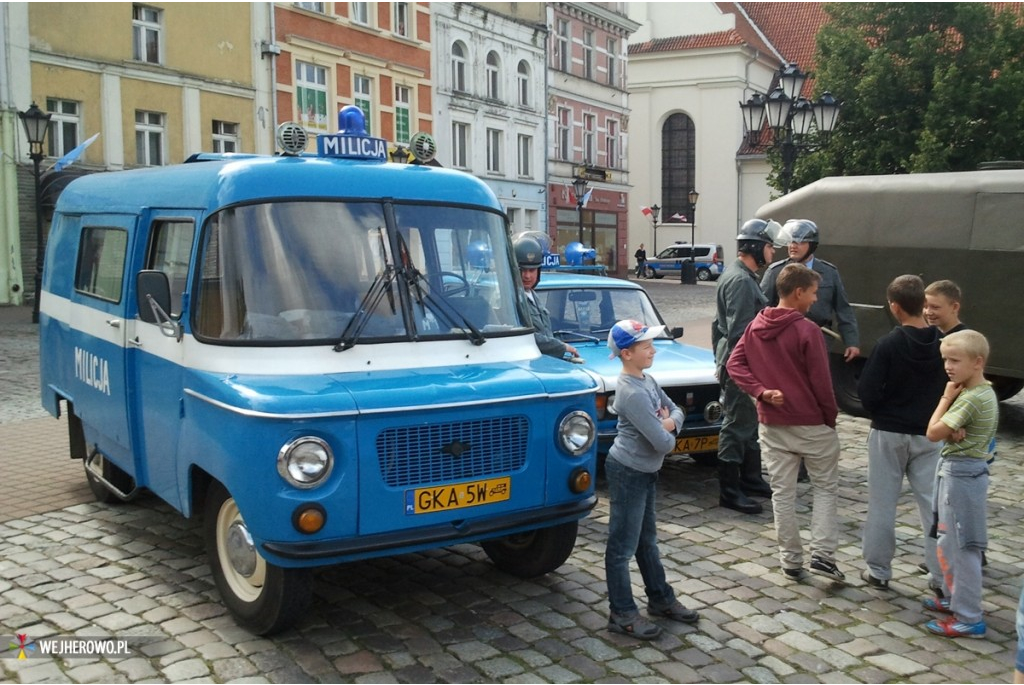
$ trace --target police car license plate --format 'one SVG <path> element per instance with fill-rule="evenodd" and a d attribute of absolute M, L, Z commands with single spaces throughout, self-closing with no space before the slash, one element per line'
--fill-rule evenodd
<path fill-rule="evenodd" d="M 677 439 L 675 453 L 696 453 L 714 451 L 718 450 L 718 435 L 705 436 L 683 437 Z"/>
<path fill-rule="evenodd" d="M 499 478 L 405 491 L 405 511 L 407 515 L 439 512 L 488 504 L 510 500 L 511 477 Z"/>

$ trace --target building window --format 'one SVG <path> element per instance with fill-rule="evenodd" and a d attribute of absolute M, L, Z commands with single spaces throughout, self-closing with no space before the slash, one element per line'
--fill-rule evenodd
<path fill-rule="evenodd" d="M 518 139 L 518 166 L 517 168 L 518 176 L 528 178 L 532 176 L 532 154 L 533 136 L 519 134 Z"/>
<path fill-rule="evenodd" d="M 486 89 L 487 97 L 494 100 L 500 99 L 500 62 L 497 53 L 492 51 L 487 54 L 486 61 Z"/>
<path fill-rule="evenodd" d="M 137 164 L 141 166 L 159 166 L 164 164 L 164 154 L 163 149 L 165 129 L 165 115 L 160 113 L 137 110 L 135 114 L 136 158 Z"/>
<path fill-rule="evenodd" d="M 607 42 L 607 80 L 608 84 L 614 86 L 618 85 L 617 46 L 617 40 L 609 38 Z"/>
<path fill-rule="evenodd" d="M 393 32 L 397 35 L 407 38 L 412 38 L 410 10 L 410 3 L 406 2 L 397 2 L 393 4 L 394 13 L 393 22 Z"/>
<path fill-rule="evenodd" d="M 369 26 L 370 22 L 369 2 L 351 2 L 351 19 L 354 23 L 366 26 Z"/>
<path fill-rule="evenodd" d="M 517 73 L 518 93 L 518 102 L 520 106 L 527 107 L 530 105 L 530 71 L 528 63 L 524 60 L 519 62 Z"/>
<path fill-rule="evenodd" d="M 619 168 L 620 164 L 619 135 L 619 125 L 618 121 L 609 119 L 606 124 L 607 128 L 606 145 L 606 150 L 607 166 L 610 168 Z"/>
<path fill-rule="evenodd" d="M 361 75 L 354 76 L 353 93 L 354 104 L 360 108 L 364 114 L 366 126 L 366 133 L 371 135 L 371 123 L 373 118 L 372 103 L 372 80 L 368 77 Z"/>
<path fill-rule="evenodd" d="M 452 78 L 452 89 L 456 92 L 466 92 L 466 63 L 465 48 L 461 42 L 455 42 L 452 46 L 451 56 Z"/>
<path fill-rule="evenodd" d="M 395 142 L 402 143 L 408 143 L 411 135 L 411 88 L 403 86 L 396 86 L 395 91 Z"/>
<path fill-rule="evenodd" d="M 213 141 L 213 152 L 218 153 L 231 153 L 238 152 L 239 140 L 239 124 L 234 122 L 229 122 L 214 120 L 213 125 L 212 137 Z"/>
<path fill-rule="evenodd" d="M 327 132 L 327 69 L 300 61 L 296 61 L 295 99 L 299 120 L 305 128 L 322 132 Z"/>
<path fill-rule="evenodd" d="M 160 10 L 140 5 L 133 5 L 133 60 L 156 64 L 161 64 L 161 40 L 162 28 L 161 24 L 162 14 Z"/>
<path fill-rule="evenodd" d="M 487 141 L 487 148 L 486 152 L 487 160 L 487 172 L 501 173 L 501 163 L 502 133 L 497 129 L 487 129 L 486 139 Z"/>
<path fill-rule="evenodd" d="M 321 2 L 295 2 L 295 6 L 305 10 L 323 14 L 325 13 L 325 3 Z"/>
<path fill-rule="evenodd" d="M 596 140 L 595 130 L 596 126 L 596 116 L 592 114 L 585 114 L 583 118 L 584 127 L 583 134 L 583 144 L 584 162 L 588 164 L 595 164 L 596 156 L 595 142 Z"/>
<path fill-rule="evenodd" d="M 571 111 L 567 108 L 558 108 L 557 123 L 557 158 L 564 161 L 569 161 L 571 158 Z"/>
<path fill-rule="evenodd" d="M 583 57 L 584 79 L 593 80 L 594 76 L 594 35 L 593 31 L 585 30 L 583 40 Z"/>
<path fill-rule="evenodd" d="M 469 156 L 468 152 L 469 140 L 469 125 L 464 123 L 453 123 L 452 128 L 452 167 L 464 169 L 468 167 L 468 160 Z"/>
<path fill-rule="evenodd" d="M 555 68 L 563 72 L 570 72 L 571 59 L 571 47 L 569 23 L 566 19 L 558 19 L 557 24 L 555 54 Z"/>
<path fill-rule="evenodd" d="M 688 191 L 696 186 L 695 177 L 696 136 L 694 123 L 691 118 L 684 114 L 678 113 L 670 116 L 663 125 L 661 142 L 662 148 L 662 216 L 671 216 L 676 213 L 688 216 L 689 209 L 688 200 Z"/>
<path fill-rule="evenodd" d="M 51 113 L 48 131 L 48 155 L 52 157 L 60 157 L 68 153 L 79 144 L 81 123 L 80 116 L 80 103 L 76 101 L 66 100 L 55 98 L 46 98 L 46 110 Z"/>

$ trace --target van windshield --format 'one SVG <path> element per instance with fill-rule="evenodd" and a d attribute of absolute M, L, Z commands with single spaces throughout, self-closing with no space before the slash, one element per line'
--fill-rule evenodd
<path fill-rule="evenodd" d="M 351 202 L 295 201 L 238 206 L 219 211 L 206 224 L 193 313 L 193 332 L 199 340 L 237 344 L 338 344 L 342 350 L 355 344 L 400 340 L 466 338 L 478 343 L 488 336 L 525 331 L 503 221 L 497 213 L 458 207 Z"/>

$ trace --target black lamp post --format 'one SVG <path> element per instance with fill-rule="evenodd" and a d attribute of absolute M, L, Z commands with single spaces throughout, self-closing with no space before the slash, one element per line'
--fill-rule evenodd
<path fill-rule="evenodd" d="M 659 205 L 655 204 L 650 207 L 653 227 L 653 254 L 656 258 L 658 252 L 657 247 L 657 232 L 656 234 L 661 209 Z"/>
<path fill-rule="evenodd" d="M 688 261 L 684 261 L 681 266 L 681 282 L 685 284 L 696 284 L 695 245 L 695 218 L 696 205 L 699 195 L 695 189 L 691 189 L 688 194 L 688 210 L 691 226 L 690 257 Z"/>
<path fill-rule="evenodd" d="M 584 237 L 583 204 L 584 202 L 583 197 L 586 193 L 589 181 L 586 178 L 578 176 L 573 179 L 573 187 L 576 197 L 579 222 L 579 233 L 578 240 L 581 245 L 584 245 Z"/>
<path fill-rule="evenodd" d="M 773 147 L 780 150 L 782 165 L 783 194 L 789 194 L 791 187 L 794 165 L 800 152 L 817 149 L 827 144 L 836 124 L 841 104 L 827 91 L 814 103 L 801 96 L 802 87 L 808 77 L 797 65 L 791 63 L 780 68 L 778 74 L 779 85 L 768 97 L 756 92 L 744 103 L 740 103 L 748 145 L 757 148 Z M 761 131 L 766 119 L 773 133 L 771 143 L 761 143 Z"/>
<path fill-rule="evenodd" d="M 44 157 L 43 145 L 52 114 L 41 112 L 34 101 L 26 112 L 18 112 L 19 117 L 22 121 L 30 147 L 30 157 L 33 162 L 33 168 L 35 195 L 36 229 L 36 260 L 34 290 L 34 300 L 32 318 L 33 323 L 39 323 L 39 312 L 41 288 L 41 277 L 43 265 L 44 245 L 40 183 L 41 174 L 40 169 L 41 162 Z"/>

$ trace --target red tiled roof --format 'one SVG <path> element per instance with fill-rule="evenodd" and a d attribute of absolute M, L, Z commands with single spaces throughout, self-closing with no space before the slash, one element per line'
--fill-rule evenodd
<path fill-rule="evenodd" d="M 629 45 L 629 55 L 670 52 L 695 49 L 723 47 L 741 45 L 745 42 L 736 30 L 728 30 L 706 34 L 701 34 L 655 39 L 644 43 Z"/>
<path fill-rule="evenodd" d="M 745 2 L 740 4 L 743 10 L 764 34 L 774 47 L 783 55 L 787 62 L 795 62 L 805 71 L 813 69 L 816 46 L 815 40 L 818 31 L 828 18 L 822 2 Z"/>

